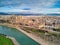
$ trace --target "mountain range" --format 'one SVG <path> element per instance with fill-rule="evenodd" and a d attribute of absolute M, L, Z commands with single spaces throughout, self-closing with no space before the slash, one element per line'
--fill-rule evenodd
<path fill-rule="evenodd" d="M 34 13 L 36 14 L 32 13 L 27 13 L 15 12 L 0 12 L 0 15 L 24 15 L 25 16 L 30 15 L 28 16 L 33 15 L 37 16 L 44 15 L 55 16 L 60 16 L 60 14 L 58 13 L 51 13 L 45 14 L 39 13 L 41 14 Z"/>

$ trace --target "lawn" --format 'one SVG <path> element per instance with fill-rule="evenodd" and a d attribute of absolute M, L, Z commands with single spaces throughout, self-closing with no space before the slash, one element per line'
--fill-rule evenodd
<path fill-rule="evenodd" d="M 26 27 L 25 26 L 23 30 L 27 32 L 31 31 L 35 33 L 44 33 L 48 31 L 37 29 Z"/>
<path fill-rule="evenodd" d="M 48 35 L 54 36 L 58 38 L 60 38 L 60 34 L 56 34 L 51 32 L 49 32 L 42 30 L 32 28 L 24 27 L 24 31 L 28 32 L 31 31 L 35 33 L 40 35 L 41 37 L 41 35 L 44 36 L 45 36 L 45 32 L 47 32 Z M 56 31 L 60 31 L 60 29 L 56 29 Z"/>
<path fill-rule="evenodd" d="M 60 29 L 54 29 L 54 31 L 56 31 L 60 32 Z"/>
<path fill-rule="evenodd" d="M 55 33 L 50 32 L 48 33 L 60 39 L 60 34 L 57 34 Z"/>
<path fill-rule="evenodd" d="M 6 36 L 0 35 L 0 45 L 14 45 L 12 41 L 8 38 L 4 37 Z"/>

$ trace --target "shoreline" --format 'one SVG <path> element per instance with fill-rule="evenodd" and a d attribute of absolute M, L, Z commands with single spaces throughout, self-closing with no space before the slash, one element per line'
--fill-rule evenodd
<path fill-rule="evenodd" d="M 14 45 L 20 45 L 18 42 L 14 37 L 7 36 L 5 37 L 11 39 Z M 8 26 L 9 24 L 8 25 L 4 24 L 0 24 L 0 26 L 5 26 L 13 28 L 16 28 L 14 27 L 12 26 L 14 25 L 10 26 L 12 25 Z"/>
<path fill-rule="evenodd" d="M 35 36 L 34 34 L 28 33 L 27 32 L 23 30 L 18 27 L 13 27 L 13 24 L 12 26 L 10 25 L 11 26 L 4 24 L 3 25 L 3 26 L 12 27 L 10 28 L 15 28 L 19 31 L 23 33 L 32 39 L 38 43 L 42 45 L 55 45 L 53 44 L 52 44 L 44 40 L 39 37 Z M 13 40 L 15 39 L 10 38 Z M 16 42 L 14 41 L 13 41 L 14 43 Z"/>
<path fill-rule="evenodd" d="M 5 37 L 11 39 L 14 45 L 19 45 L 19 44 L 16 40 L 15 38 L 8 36 Z"/>
<path fill-rule="evenodd" d="M 24 31 L 19 28 L 15 28 L 19 31 L 20 31 L 25 34 L 32 39 L 38 43 L 42 45 L 53 45 L 55 44 L 50 44 L 50 43 L 42 39 L 41 38 L 34 35 L 30 33 L 28 33 Z"/>

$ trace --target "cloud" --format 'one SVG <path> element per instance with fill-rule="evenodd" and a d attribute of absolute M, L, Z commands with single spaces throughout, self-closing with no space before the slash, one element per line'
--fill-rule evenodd
<path fill-rule="evenodd" d="M 31 8 L 24 8 L 21 10 L 31 10 Z"/>
<path fill-rule="evenodd" d="M 5 0 L 7 1 L 1 0 L 0 5 L 0 7 L 3 6 L 1 7 L 5 6 L 9 6 L 9 5 L 13 7 L 18 5 L 20 8 L 20 5 L 25 4 L 28 6 L 33 7 L 49 7 L 53 6 L 56 1 L 57 0 L 37 0 L 39 1 L 35 0 Z"/>
<path fill-rule="evenodd" d="M 56 5 L 56 2 L 60 1 L 58 0 L 5 0 L 7 1 L 3 0 L 0 0 L 0 8 L 1 10 L 0 11 L 4 11 L 4 10 L 8 12 L 9 11 L 11 11 L 16 12 L 14 11 L 18 12 L 22 12 L 20 11 L 24 12 L 29 13 L 27 12 L 38 13 L 47 13 L 51 12 L 49 13 L 53 12 L 60 12 L 59 9 L 60 11 L 60 8 L 55 8 L 54 5 Z M 57 5 L 58 5 L 59 4 L 57 4 Z M 51 8 L 52 7 L 54 8 Z"/>
<path fill-rule="evenodd" d="M 59 13 L 60 12 L 60 8 L 42 8 L 37 10 L 36 8 L 37 12 L 42 13 Z"/>

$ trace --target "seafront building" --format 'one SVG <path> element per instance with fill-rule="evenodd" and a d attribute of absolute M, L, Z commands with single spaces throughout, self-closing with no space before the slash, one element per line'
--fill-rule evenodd
<path fill-rule="evenodd" d="M 14 15 L 10 16 L 0 16 L 0 23 L 2 20 L 6 20 L 15 25 L 16 24 L 23 26 L 25 26 L 34 28 L 41 29 L 45 29 L 43 28 L 48 29 L 59 28 L 60 26 L 60 17 L 56 17 L 46 16 L 21 16 Z"/>

